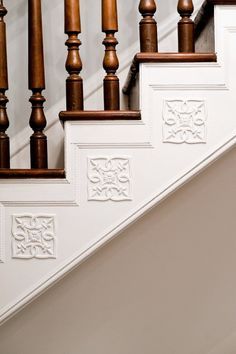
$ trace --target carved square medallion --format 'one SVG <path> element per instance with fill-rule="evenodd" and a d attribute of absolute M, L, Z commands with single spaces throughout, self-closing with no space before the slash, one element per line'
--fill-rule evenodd
<path fill-rule="evenodd" d="M 164 102 L 163 113 L 163 142 L 168 143 L 187 143 L 189 144 L 206 143 L 206 106 L 204 100 L 167 100 Z"/>
<path fill-rule="evenodd" d="M 111 200 L 114 201 L 120 201 L 131 200 L 131 182 L 130 163 L 130 159 L 126 157 L 101 157 L 97 158 L 88 158 L 88 200 L 105 201 Z"/>
<path fill-rule="evenodd" d="M 41 214 L 31 215 L 33 214 L 23 214 L 19 215 L 13 215 L 12 220 L 12 258 L 29 259 L 35 258 L 40 259 L 56 258 L 56 245 L 55 222 L 55 215 Z"/>

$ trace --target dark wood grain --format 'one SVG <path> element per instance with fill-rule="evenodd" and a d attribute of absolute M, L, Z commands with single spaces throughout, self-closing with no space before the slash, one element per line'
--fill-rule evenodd
<path fill-rule="evenodd" d="M 66 174 L 64 169 L 1 169 L 0 172 L 0 179 L 40 179 L 38 178 L 47 179 L 60 179 L 65 178 Z"/>
<path fill-rule="evenodd" d="M 135 60 L 137 64 L 147 62 L 216 62 L 217 58 L 216 53 L 139 53 L 135 55 Z"/>
<path fill-rule="evenodd" d="M 3 89 L 7 90 L 8 88 L 8 79 L 7 60 L 6 39 L 6 25 L 4 21 L 4 18 L 7 14 L 7 10 L 5 6 L 3 4 L 3 0 L 0 0 L 0 51 L 1 55 L 0 56 L 0 85 L 1 89 Z"/>
<path fill-rule="evenodd" d="M 117 1 L 115 0 L 102 0 L 102 30 L 106 35 L 103 43 L 105 47 L 105 54 L 103 62 L 103 66 L 106 73 L 104 80 L 103 88 L 104 92 L 104 110 L 120 110 L 120 98 L 119 79 L 116 74 L 119 67 L 119 62 L 116 51 L 116 47 L 118 42 L 114 34 L 118 31 Z"/>
<path fill-rule="evenodd" d="M 28 0 L 28 26 L 29 48 L 29 88 L 33 93 L 30 99 L 32 106 L 32 111 L 30 119 L 30 126 L 34 132 L 30 140 L 31 162 L 31 167 L 39 169 L 46 168 L 48 167 L 47 149 L 47 139 L 43 131 L 47 124 L 43 106 L 45 99 L 42 94 L 42 92 L 45 88 L 44 60 L 43 43 L 42 19 L 41 6 L 41 0 Z"/>
<path fill-rule="evenodd" d="M 179 0 L 177 9 L 181 17 L 181 19 L 178 23 L 178 44 L 179 52 L 192 53 L 195 51 L 194 25 L 194 23 L 191 18 L 191 16 L 194 10 L 194 8 L 192 0 Z"/>
<path fill-rule="evenodd" d="M 155 21 L 154 16 L 156 12 L 156 5 L 155 0 L 140 0 L 139 7 L 139 11 L 143 17 L 143 18 L 140 22 L 139 30 L 140 32 L 140 51 L 143 52 L 157 52 L 158 50 L 157 26 L 156 19 Z"/>
<path fill-rule="evenodd" d="M 102 3 L 102 29 L 104 32 L 107 31 L 112 31 L 117 32 L 118 30 L 118 26 L 117 9 L 117 5 L 116 1 L 112 0 L 103 0 Z"/>
<path fill-rule="evenodd" d="M 64 111 L 66 112 L 61 112 L 59 116 L 60 116 L 61 121 L 65 122 L 66 121 L 80 121 L 84 120 L 85 121 L 92 120 L 96 121 L 97 120 L 139 120 L 141 119 L 141 115 L 140 111 L 125 111 L 120 110 L 116 111 L 84 111 L 72 112 Z"/>
<path fill-rule="evenodd" d="M 64 1 L 65 11 L 65 31 L 66 33 L 70 33 L 74 32 L 81 33 L 81 29 L 80 10 L 80 4 L 79 0 L 66 0 Z"/>
<path fill-rule="evenodd" d="M 79 110 L 83 110 L 84 108 L 83 81 L 80 75 L 82 68 L 82 63 L 80 55 L 79 49 L 81 42 L 78 37 L 81 32 L 80 5 L 79 0 L 64 0 L 65 12 L 65 32 L 68 36 L 66 43 L 67 48 L 68 46 L 68 54 L 66 62 L 66 69 L 69 75 L 66 81 L 66 105 L 68 111 Z"/>
<path fill-rule="evenodd" d="M 9 121 L 7 113 L 6 106 L 8 102 L 8 99 L 5 94 L 6 90 L 8 90 L 8 75 L 7 60 L 6 37 L 6 26 L 4 20 L 5 15 L 6 17 L 7 11 L 2 0 L 0 2 L 0 168 L 10 168 L 10 147 L 9 138 L 6 131 L 9 126 Z"/>

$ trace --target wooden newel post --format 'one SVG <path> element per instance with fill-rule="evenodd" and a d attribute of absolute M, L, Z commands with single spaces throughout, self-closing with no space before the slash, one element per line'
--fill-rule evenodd
<path fill-rule="evenodd" d="M 42 21 L 41 4 L 41 0 L 28 0 L 29 22 L 28 20 L 29 26 L 28 25 L 29 35 L 29 89 L 32 90 L 33 94 L 30 99 L 32 106 L 32 111 L 30 119 L 30 125 L 34 132 L 30 139 L 31 157 L 31 168 L 35 169 L 46 168 L 48 167 L 47 154 L 47 139 L 43 131 L 47 123 L 45 118 L 43 105 L 46 99 L 42 95 L 42 91 L 45 87 L 44 61 L 43 44 Z"/>
<path fill-rule="evenodd" d="M 154 0 L 140 0 L 139 9 L 139 11 L 143 17 L 143 18 L 140 23 L 140 51 L 143 52 L 158 52 L 158 47 L 157 28 L 157 24 L 154 18 L 154 15 L 156 11 L 156 4 Z"/>
<path fill-rule="evenodd" d="M 195 52 L 194 25 L 194 22 L 192 21 L 191 16 L 194 10 L 194 8 L 192 0 L 179 0 L 178 2 L 178 6 L 177 8 L 180 15 L 182 17 L 178 24 L 178 42 L 179 52 L 182 52 L 191 53 Z"/>
<path fill-rule="evenodd" d="M 6 105 L 8 101 L 7 97 L 5 96 L 5 92 L 8 88 L 8 80 L 7 61 L 6 38 L 6 26 L 4 21 L 4 17 L 7 13 L 7 11 L 3 4 L 3 0 L 0 0 L 0 168 L 10 168 L 10 157 L 9 138 L 5 132 L 9 126 L 9 123 L 6 109 Z"/>
<path fill-rule="evenodd" d="M 120 100 L 119 79 L 116 74 L 119 67 L 119 63 L 118 58 L 116 52 L 116 47 L 118 42 L 114 35 L 118 30 L 118 26 L 117 5 L 116 0 L 102 0 L 102 31 L 106 33 L 106 36 L 103 42 L 105 46 L 105 54 L 103 64 L 104 69 L 107 74 L 104 79 L 104 110 L 120 110 Z"/>
<path fill-rule="evenodd" d="M 78 36 L 81 32 L 80 11 L 80 7 L 79 0 L 64 0 L 65 10 L 65 32 L 68 36 L 68 40 L 66 41 L 66 45 L 68 48 L 68 54 L 66 64 L 66 69 L 69 74 L 69 76 L 66 81 L 66 91 L 67 111 L 83 110 L 84 106 L 83 91 L 83 82 L 80 73 L 82 69 L 82 63 L 79 52 L 79 48 L 82 42 L 78 38 Z"/>

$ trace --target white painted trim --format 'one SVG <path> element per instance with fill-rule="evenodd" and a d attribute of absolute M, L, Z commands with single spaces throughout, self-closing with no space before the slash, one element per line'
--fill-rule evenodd
<path fill-rule="evenodd" d="M 169 91 L 170 90 L 174 90 L 178 91 L 182 90 L 187 91 L 185 90 L 198 91 L 196 90 L 203 91 L 209 90 L 212 91 L 229 91 L 229 89 L 227 85 L 225 84 L 195 84 L 191 85 L 179 84 L 173 85 L 165 84 L 161 84 L 159 85 L 150 85 L 151 88 L 153 88 L 153 90 L 159 90 L 163 91 L 165 90 Z"/>
<path fill-rule="evenodd" d="M 128 143 L 94 143 L 85 144 L 87 143 L 82 144 L 82 143 L 78 145 L 80 149 L 110 149 L 108 148 L 117 149 L 150 149 L 154 148 L 152 144 L 149 142 L 140 142 L 130 143 L 126 142 Z"/>
<path fill-rule="evenodd" d="M 225 141 L 214 148 L 208 156 L 200 162 L 194 165 L 189 170 L 183 171 L 174 179 L 169 184 L 161 193 L 157 192 L 150 198 L 130 212 L 120 223 L 112 226 L 102 235 L 98 236 L 98 241 L 90 245 L 84 252 L 76 254 L 65 262 L 62 266 L 52 273 L 46 276 L 37 283 L 37 285 L 29 289 L 16 300 L 8 306 L 1 310 L 0 320 L 0 324 L 2 324 L 36 298 L 44 292 L 50 287 L 65 276 L 99 249 L 114 238 L 122 231 L 164 200 L 202 171 L 224 154 L 236 146 L 236 131 L 234 135 L 230 137 Z"/>

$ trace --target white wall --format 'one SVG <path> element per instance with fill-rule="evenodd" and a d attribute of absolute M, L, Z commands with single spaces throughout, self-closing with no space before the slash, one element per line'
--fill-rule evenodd
<path fill-rule="evenodd" d="M 114 240 L 37 300 L 0 328 L 0 354 L 40 354 L 44 353 L 57 354 L 101 354 L 157 354 L 234 354 L 236 350 L 236 284 L 235 280 L 236 258 L 235 218 L 236 178 L 236 150 L 234 149 L 211 167 L 164 202 Z"/>

